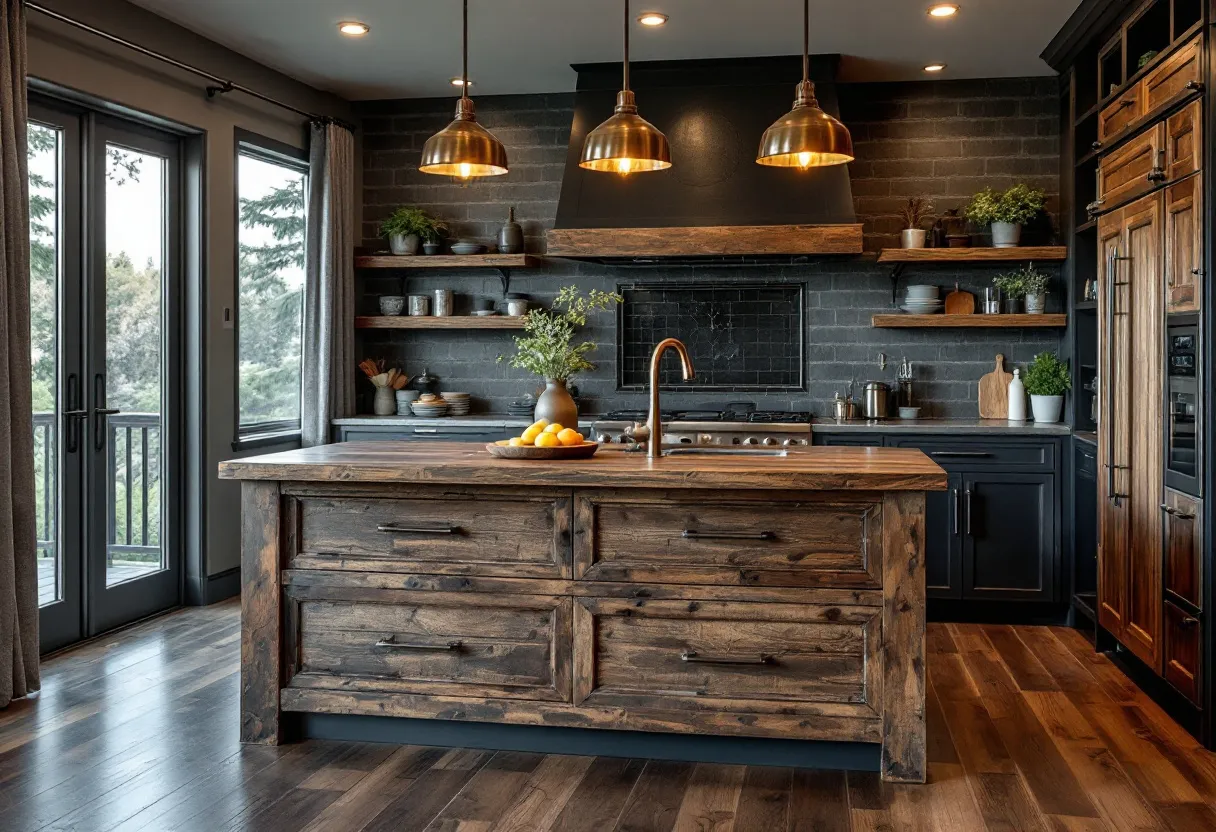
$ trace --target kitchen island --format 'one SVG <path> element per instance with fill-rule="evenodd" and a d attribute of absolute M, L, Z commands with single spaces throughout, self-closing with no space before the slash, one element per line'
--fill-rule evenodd
<path fill-rule="evenodd" d="M 284 740 L 283 713 L 354 714 L 492 723 L 881 744 L 881 775 L 891 782 L 923 782 L 926 774 L 924 492 L 946 489 L 946 473 L 917 449 L 805 448 L 734 455 L 681 453 L 654 460 L 611 447 L 584 461 L 546 462 L 492 459 L 483 447 L 467 443 L 368 442 L 339 444 L 225 462 L 220 478 L 242 480 L 242 740 L 274 744 Z"/>

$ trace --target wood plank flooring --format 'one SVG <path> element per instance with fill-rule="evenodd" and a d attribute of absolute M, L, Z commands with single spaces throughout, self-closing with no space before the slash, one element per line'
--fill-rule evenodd
<path fill-rule="evenodd" d="M 41 694 L 0 711 L 0 831 L 75 830 L 82 832 L 215 832 L 222 830 L 291 831 L 562 832 L 741 832 L 879 830 L 1086 832 L 1101 830 L 1216 830 L 1216 756 L 1205 751 L 1077 633 L 1061 628 L 934 624 L 928 630 L 930 782 L 924 786 L 888 786 L 874 774 L 314 741 L 274 748 L 239 746 L 237 722 L 239 607 L 227 604 L 178 612 L 46 661 Z"/>

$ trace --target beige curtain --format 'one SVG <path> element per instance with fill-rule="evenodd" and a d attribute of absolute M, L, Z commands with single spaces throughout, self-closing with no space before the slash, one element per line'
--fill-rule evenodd
<path fill-rule="evenodd" d="M 338 125 L 318 122 L 311 129 L 308 222 L 304 311 L 304 331 L 301 407 L 302 444 L 307 447 L 330 442 L 330 420 L 354 414 L 354 237 L 354 142 L 352 132 Z"/>
<path fill-rule="evenodd" d="M 27 167 L 27 129 L 25 12 L 22 0 L 0 0 L 0 229 L 4 233 L 0 242 L 0 708 L 40 687 L 38 662 L 39 650 L 34 483 L 30 337 L 29 250 L 29 217 Z"/>

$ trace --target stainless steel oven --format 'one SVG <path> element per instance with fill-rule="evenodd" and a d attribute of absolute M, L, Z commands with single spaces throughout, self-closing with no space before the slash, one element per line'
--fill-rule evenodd
<path fill-rule="evenodd" d="M 1201 496 L 1203 445 L 1201 428 L 1202 392 L 1202 374 L 1199 349 L 1199 327 L 1197 318 L 1190 316 L 1171 318 L 1167 331 L 1167 394 L 1165 452 L 1165 478 L 1167 486 L 1195 496 Z"/>

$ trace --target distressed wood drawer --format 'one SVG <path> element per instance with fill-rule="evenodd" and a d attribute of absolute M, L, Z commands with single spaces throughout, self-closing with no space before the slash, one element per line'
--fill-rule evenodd
<path fill-rule="evenodd" d="M 418 488 L 378 489 L 375 493 L 393 495 L 372 497 L 362 490 L 296 493 L 287 508 L 289 533 L 296 539 L 289 547 L 292 568 L 396 571 L 512 577 L 569 578 L 571 514 L 571 491 L 555 489 L 514 490 L 498 489 Z"/>
<path fill-rule="evenodd" d="M 571 598 L 555 596 L 418 592 L 348 587 L 333 581 L 294 583 L 286 587 L 286 676 L 290 687 L 563 701 L 570 697 Z"/>
<path fill-rule="evenodd" d="M 1192 93 L 1198 91 L 1202 73 L 1201 56 L 1201 36 L 1198 37 L 1166 59 L 1139 84 L 1143 101 L 1143 113 L 1151 113 L 1168 106 L 1172 102 Z"/>
<path fill-rule="evenodd" d="M 1165 588 L 1168 593 L 1198 609 L 1202 608 L 1202 510 L 1200 501 L 1177 491 L 1165 490 L 1162 508 L 1164 523 L 1164 540 L 1166 560 L 1165 577 Z"/>
<path fill-rule="evenodd" d="M 1151 190 L 1164 180 L 1164 172 L 1160 181 L 1155 178 L 1157 170 L 1163 170 L 1165 149 L 1164 124 L 1158 124 L 1112 153 L 1104 157 L 1100 163 L 1099 200 L 1102 211 L 1115 208 Z"/>
<path fill-rule="evenodd" d="M 1201 661 L 1203 626 L 1199 618 L 1186 612 L 1167 600 L 1164 605 L 1164 675 L 1167 681 L 1193 702 L 1200 704 Z"/>
<path fill-rule="evenodd" d="M 810 713 L 864 719 L 876 717 L 872 703 L 879 701 L 881 608 L 699 601 L 642 601 L 578 598 L 574 608 L 574 700 L 576 704 L 688 710 L 717 710 L 735 713 Z"/>
<path fill-rule="evenodd" d="M 1104 142 L 1123 131 L 1140 118 L 1144 112 L 1143 87 L 1138 84 L 1127 91 L 1102 109 L 1099 115 L 1098 130 L 1098 140 Z"/>
<path fill-rule="evenodd" d="M 1203 147 L 1202 140 L 1203 130 L 1202 101 L 1195 101 L 1167 119 L 1165 123 L 1165 145 L 1166 175 L 1168 181 L 1174 182 L 1203 169 Z"/>
<path fill-rule="evenodd" d="M 864 495 L 809 495 L 798 499 L 716 494 L 712 504 L 685 492 L 650 493 L 604 490 L 577 494 L 575 514 L 575 579 L 595 581 L 753 586 L 834 587 L 881 588 L 882 498 Z"/>

